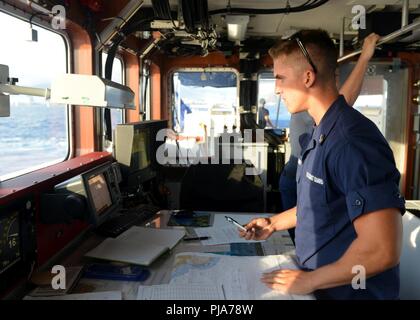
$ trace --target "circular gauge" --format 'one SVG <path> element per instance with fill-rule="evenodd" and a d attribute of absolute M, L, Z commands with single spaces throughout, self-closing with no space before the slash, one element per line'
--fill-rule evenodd
<path fill-rule="evenodd" d="M 0 219 L 0 273 L 1 273 L 18 261 L 19 261 L 21 256 L 20 249 L 19 225 L 18 212 L 14 212 L 8 216 Z"/>

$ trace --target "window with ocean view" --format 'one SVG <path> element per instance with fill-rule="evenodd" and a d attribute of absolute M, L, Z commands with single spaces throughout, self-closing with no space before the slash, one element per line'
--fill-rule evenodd
<path fill-rule="evenodd" d="M 10 117 L 0 117 L 0 181 L 32 171 L 65 160 L 69 154 L 68 106 L 51 104 L 41 97 L 36 97 L 21 95 L 10 95 Z M 0 63 L 9 67 L 10 77 L 19 78 L 17 85 L 22 86 L 42 88 L 50 88 L 52 80 L 59 75 L 67 72 L 67 47 L 62 36 L 49 30 L 33 25 L 34 29 L 38 31 L 38 42 L 27 41 L 30 30 L 29 23 L 4 13 L 0 12 L 0 40 L 2 44 L 0 52 Z"/>
<path fill-rule="evenodd" d="M 173 125 L 174 130 L 180 133 L 191 136 L 199 136 L 203 134 L 203 128 L 205 127 L 208 134 L 213 131 L 216 136 L 224 132 L 225 128 L 228 132 L 233 132 L 235 128 L 239 128 L 239 121 L 237 75 L 231 71 L 219 71 L 209 68 L 202 71 L 181 71 L 173 73 L 174 98 L 174 105 L 172 109 Z"/>
<path fill-rule="evenodd" d="M 257 119 L 260 126 L 264 128 L 273 128 L 275 129 L 288 128 L 291 116 L 281 98 L 275 94 L 275 79 L 272 71 L 268 72 L 263 72 L 259 74 L 258 81 L 258 108 Z M 268 114 L 269 121 L 266 119 Z"/>

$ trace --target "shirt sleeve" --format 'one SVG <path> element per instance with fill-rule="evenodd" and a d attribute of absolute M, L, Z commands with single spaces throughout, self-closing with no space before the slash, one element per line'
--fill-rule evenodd
<path fill-rule="evenodd" d="M 269 112 L 265 107 L 264 110 L 264 116 L 269 116 Z"/>
<path fill-rule="evenodd" d="M 405 201 L 399 190 L 398 183 L 399 185 L 400 174 L 396 167 L 392 151 L 386 143 L 382 141 L 375 141 L 364 139 L 359 139 L 354 141 L 348 142 L 337 152 L 337 156 L 333 164 L 336 185 L 345 196 L 349 217 L 352 221 L 362 214 L 389 208 L 398 208 L 403 215 L 405 211 Z"/>

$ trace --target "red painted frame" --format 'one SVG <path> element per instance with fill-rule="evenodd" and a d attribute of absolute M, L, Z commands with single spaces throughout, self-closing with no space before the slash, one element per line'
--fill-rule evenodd
<path fill-rule="evenodd" d="M 111 154 L 106 152 L 94 152 L 59 163 L 0 183 L 0 209 L 14 202 L 23 200 L 30 196 L 34 199 L 36 222 L 36 227 L 38 255 L 37 261 L 40 266 L 56 254 L 80 234 L 84 230 L 89 226 L 86 223 L 77 221 L 69 224 L 58 224 L 48 225 L 40 223 L 39 219 L 40 205 L 40 197 L 43 192 L 51 192 L 55 185 L 90 169 L 113 159 Z"/>

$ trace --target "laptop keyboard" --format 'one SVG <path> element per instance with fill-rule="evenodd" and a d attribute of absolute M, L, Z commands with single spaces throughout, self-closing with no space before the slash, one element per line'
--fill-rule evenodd
<path fill-rule="evenodd" d="M 150 205 L 141 205 L 134 208 L 131 208 L 127 210 L 121 211 L 118 215 L 111 218 L 100 225 L 95 231 L 99 234 L 108 237 L 116 237 L 131 227 L 135 225 L 140 225 L 146 221 L 151 218 L 161 209 L 157 207 Z"/>

